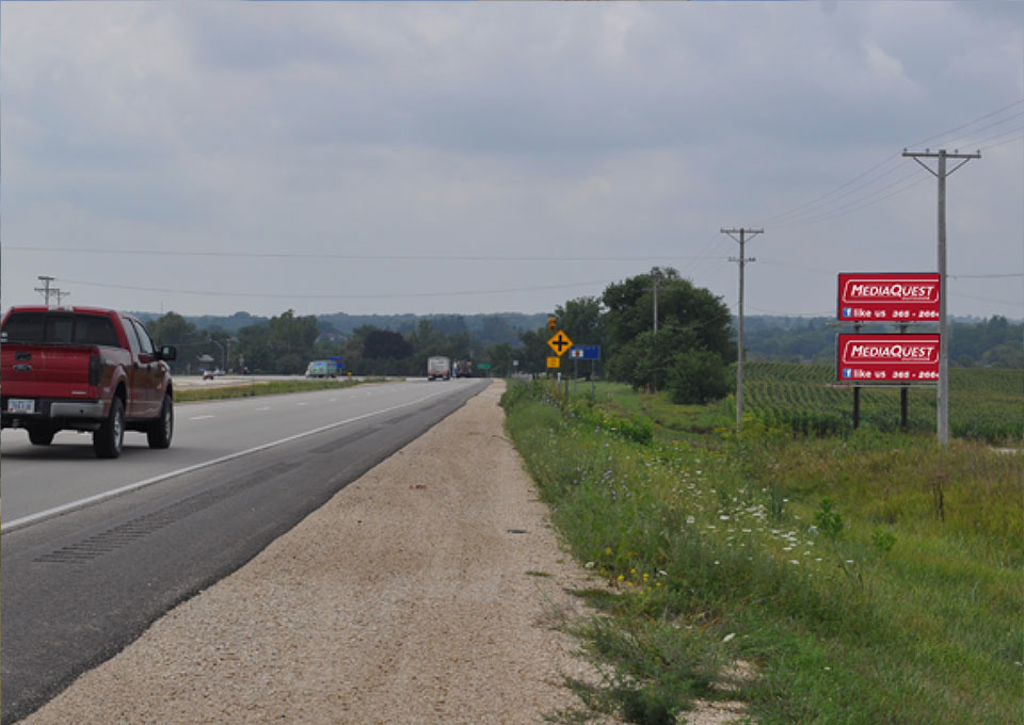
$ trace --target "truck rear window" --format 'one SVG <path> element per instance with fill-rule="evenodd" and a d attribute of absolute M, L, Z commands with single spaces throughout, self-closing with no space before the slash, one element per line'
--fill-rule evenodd
<path fill-rule="evenodd" d="M 6 320 L 0 333 L 0 342 L 28 343 L 33 344 L 60 343 L 120 347 L 120 341 L 110 318 L 96 315 L 55 312 L 12 312 Z"/>

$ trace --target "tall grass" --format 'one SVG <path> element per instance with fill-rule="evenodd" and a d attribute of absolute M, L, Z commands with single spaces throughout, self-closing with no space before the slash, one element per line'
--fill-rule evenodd
<path fill-rule="evenodd" d="M 983 445 L 959 441 L 943 450 L 929 440 L 865 430 L 843 438 L 794 438 L 789 430 L 754 422 L 741 435 L 714 436 L 712 445 L 622 433 L 643 427 L 633 413 L 622 427 L 606 409 L 597 414 L 584 400 L 562 401 L 541 385 L 516 384 L 506 394 L 507 426 L 573 554 L 602 578 L 603 586 L 585 593 L 606 614 L 580 625 L 577 632 L 607 676 L 602 686 L 573 683 L 585 708 L 611 712 L 637 723 L 675 723 L 697 697 L 726 697 L 717 684 L 728 678 L 727 662 L 750 661 L 755 674 L 739 686 L 752 716 L 763 723 L 1024 723 L 1024 629 L 1021 616 L 1024 555 L 1024 455 L 999 455 Z"/>

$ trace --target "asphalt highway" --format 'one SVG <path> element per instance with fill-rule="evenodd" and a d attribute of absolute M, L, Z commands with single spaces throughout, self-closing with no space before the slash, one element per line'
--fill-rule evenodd
<path fill-rule="evenodd" d="M 122 458 L 106 462 L 93 457 L 89 436 L 59 434 L 51 447 L 30 446 L 23 431 L 4 431 L 0 467 L 3 488 L 2 581 L 0 585 L 0 668 L 2 725 L 16 722 L 57 694 L 82 672 L 116 654 L 170 608 L 237 569 L 351 481 L 446 417 L 487 384 L 480 380 L 412 382 L 360 386 L 349 389 L 176 406 L 176 431 L 169 451 L 149 450 L 144 435 L 128 433 Z"/>

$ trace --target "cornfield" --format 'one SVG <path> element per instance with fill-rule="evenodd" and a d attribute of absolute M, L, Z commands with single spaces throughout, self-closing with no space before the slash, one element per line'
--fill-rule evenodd
<path fill-rule="evenodd" d="M 769 423 L 782 423 L 805 434 L 824 435 L 848 432 L 853 428 L 853 389 L 836 384 L 835 367 L 827 364 L 799 364 L 778 362 L 754 361 L 745 364 L 744 410 Z M 951 435 L 994 443 L 1019 442 L 1024 438 L 1024 369 L 951 368 L 949 412 Z M 894 386 L 861 388 L 860 425 L 883 431 L 897 431 L 900 427 L 900 390 Z M 908 395 L 907 429 L 912 433 L 933 433 L 936 425 L 936 393 L 934 388 L 910 387 Z M 723 407 L 735 405 L 730 399 Z"/>

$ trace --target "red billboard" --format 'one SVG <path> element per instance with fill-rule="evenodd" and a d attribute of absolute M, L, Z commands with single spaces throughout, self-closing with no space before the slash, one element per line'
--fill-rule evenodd
<path fill-rule="evenodd" d="M 839 334 L 837 342 L 837 378 L 844 382 L 910 382 L 937 381 L 939 377 L 939 353 L 940 335 L 936 333 L 928 334 L 890 334 Z"/>
<path fill-rule="evenodd" d="M 939 273 L 839 273 L 838 320 L 843 321 L 871 321 L 904 322 L 939 321 Z"/>

